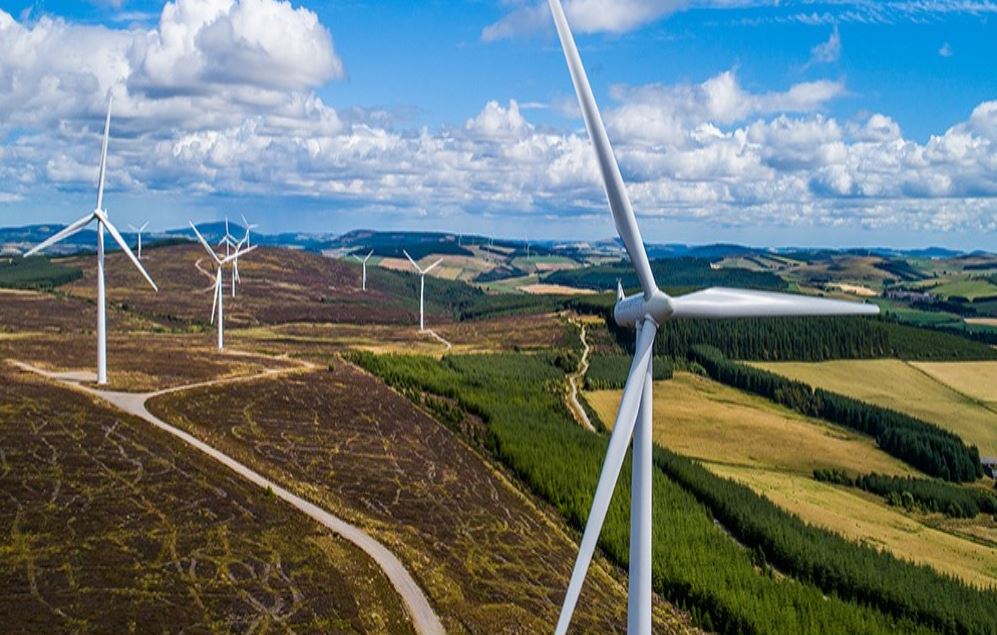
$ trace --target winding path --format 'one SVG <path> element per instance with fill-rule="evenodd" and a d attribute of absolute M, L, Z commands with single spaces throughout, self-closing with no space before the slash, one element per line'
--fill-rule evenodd
<path fill-rule="evenodd" d="M 127 393 L 99 390 L 78 383 L 87 379 L 78 374 L 49 372 L 24 363 L 11 360 L 13 364 L 22 369 L 45 377 L 100 399 L 129 414 L 135 416 L 176 437 L 230 469 L 245 479 L 268 491 L 358 547 L 371 557 L 383 571 L 401 598 L 417 632 L 421 635 L 444 635 L 445 629 L 423 592 L 402 562 L 384 545 L 359 528 L 294 494 L 248 467 L 191 435 L 163 421 L 149 412 L 146 405 L 150 399 L 163 395 L 198 388 L 254 380 L 264 377 L 299 372 L 314 368 L 310 364 L 296 368 L 272 370 L 255 375 L 210 381 L 147 393 Z"/>
<path fill-rule="evenodd" d="M 568 405 L 578 423 L 588 431 L 595 432 L 595 429 L 583 406 L 578 399 L 578 395 L 580 382 L 583 382 L 589 366 L 590 347 L 586 338 L 586 332 L 584 323 L 578 322 L 572 319 L 571 322 L 579 326 L 580 330 L 580 339 L 583 345 L 583 353 L 577 371 L 568 377 L 569 382 Z"/>
<path fill-rule="evenodd" d="M 448 351 L 453 348 L 452 344 L 434 331 L 426 328 L 424 332 L 430 334 L 434 338 L 440 342 L 441 344 L 445 345 Z"/>

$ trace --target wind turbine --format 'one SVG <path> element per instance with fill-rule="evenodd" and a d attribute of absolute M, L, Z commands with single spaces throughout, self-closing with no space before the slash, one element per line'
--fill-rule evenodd
<path fill-rule="evenodd" d="M 443 260 L 442 258 L 438 260 L 424 270 L 411 258 L 407 251 L 403 250 L 403 252 L 413 266 L 420 273 L 420 332 L 425 331 L 424 326 L 424 291 L 425 275 L 440 264 Z"/>
<path fill-rule="evenodd" d="M 146 222 L 139 228 L 137 228 L 133 225 L 129 224 L 129 228 L 135 233 L 137 234 L 137 258 L 142 261 L 142 234 L 148 226 L 150 222 Z"/>
<path fill-rule="evenodd" d="M 371 250 L 367 256 L 362 258 L 354 254 L 353 257 L 361 263 L 363 272 L 362 275 L 362 290 L 366 292 L 366 285 L 367 275 L 366 268 L 367 262 L 373 254 L 375 250 Z"/>
<path fill-rule="evenodd" d="M 251 246 L 250 235 L 250 230 L 255 230 L 260 226 L 257 224 L 250 224 L 246 218 L 244 214 L 240 214 L 241 218 L 243 221 L 246 232 L 245 238 L 246 246 L 249 247 Z"/>
<path fill-rule="evenodd" d="M 226 258 L 231 255 L 230 250 L 231 248 L 236 246 L 234 236 L 231 235 L 229 225 L 229 220 L 226 215 L 225 222 L 225 234 L 216 246 L 225 246 L 226 254 Z"/>
<path fill-rule="evenodd" d="M 107 385 L 106 340 L 106 310 L 104 234 L 105 229 L 109 232 L 114 240 L 128 257 L 154 290 L 158 292 L 158 288 L 117 230 L 108 218 L 107 211 L 103 207 L 103 196 L 111 114 L 111 100 L 109 96 L 99 167 L 97 200 L 95 209 L 84 217 L 76 221 L 26 253 L 25 257 L 35 254 L 79 232 L 93 221 L 97 222 L 97 381 L 98 385 Z"/>
<path fill-rule="evenodd" d="M 200 242 L 205 249 L 209 253 L 216 265 L 216 272 L 211 323 L 214 324 L 217 318 L 218 351 L 224 351 L 224 344 L 223 269 L 226 264 L 236 261 L 239 256 L 253 251 L 257 247 L 252 247 L 242 250 L 238 246 L 235 253 L 227 256 L 223 259 L 218 256 L 197 229 L 192 222 L 190 224 Z"/>
<path fill-rule="evenodd" d="M 633 635 L 650 635 L 652 590 L 651 564 L 652 410 L 652 352 L 655 336 L 660 325 L 668 320 L 831 315 L 873 315 L 879 312 L 878 306 L 783 294 L 723 288 L 711 288 L 678 297 L 667 296 L 656 284 L 624 182 L 560 1 L 548 0 L 589 136 L 593 145 L 612 215 L 641 285 L 642 292 L 627 298 L 620 286 L 613 317 L 620 326 L 634 326 L 637 332 L 635 352 L 572 575 L 556 629 L 556 635 L 564 635 L 568 628 L 588 570 L 630 442 L 633 437 L 628 620 L 628 634 Z"/>

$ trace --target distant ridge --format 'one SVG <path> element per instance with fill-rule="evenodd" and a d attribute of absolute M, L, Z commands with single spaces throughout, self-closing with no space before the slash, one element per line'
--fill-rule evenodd
<path fill-rule="evenodd" d="M 491 246 L 525 256 L 525 240 L 445 232 L 391 231 L 357 229 L 342 234 L 297 232 L 274 234 L 252 233 L 253 244 L 301 249 L 315 252 L 338 251 L 349 253 L 373 249 L 378 256 L 401 257 L 403 248 L 413 254 L 439 253 L 472 256 L 471 246 Z M 861 248 L 832 248 L 788 247 L 766 248 L 724 243 L 693 245 L 678 243 L 646 243 L 648 254 L 653 259 L 686 258 L 716 259 L 777 255 L 794 256 L 842 255 L 939 259 L 995 255 L 983 250 L 963 251 L 940 247 L 901 249 L 883 247 Z M 571 257 L 587 253 L 597 252 L 624 257 L 622 246 L 616 238 L 594 241 L 564 240 L 530 240 L 530 255 L 537 256 L 556 254 Z M 0 228 L 0 249 L 5 253 L 22 252 L 63 228 L 61 224 L 36 224 L 27 226 Z M 69 238 L 50 253 L 64 255 L 96 249 L 96 232 L 88 229 Z M 180 238 L 194 240 L 193 232 L 188 227 L 145 233 L 146 245 L 153 246 L 158 241 Z M 225 224 L 221 220 L 197 224 L 207 240 L 216 243 L 225 235 Z M 246 233 L 240 223 L 230 221 L 229 230 L 238 240 Z M 134 242 L 134 233 L 123 233 L 127 241 Z"/>

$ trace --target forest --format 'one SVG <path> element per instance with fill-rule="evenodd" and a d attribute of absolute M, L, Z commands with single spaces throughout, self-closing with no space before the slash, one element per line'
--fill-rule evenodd
<path fill-rule="evenodd" d="M 28 258 L 14 257 L 7 261 L 0 259 L 0 287 L 5 288 L 28 289 L 51 289 L 74 281 L 82 278 L 83 274 L 82 270 L 53 263 L 49 258 L 42 256 L 36 256 Z"/>
<path fill-rule="evenodd" d="M 718 349 L 707 346 L 695 346 L 690 351 L 690 359 L 701 365 L 712 379 L 728 385 L 769 399 L 806 415 L 820 418 L 874 437 L 881 449 L 932 476 L 955 482 L 972 482 L 983 476 L 979 453 L 975 446 L 969 447 L 956 435 L 935 425 L 896 411 L 870 404 L 822 389 L 815 389 L 807 384 L 727 359 Z"/>
<path fill-rule="evenodd" d="M 585 389 L 590 390 L 614 390 L 623 388 L 629 373 L 632 362 L 632 356 L 624 355 L 600 355 L 591 357 L 589 368 L 585 376 Z M 673 365 L 669 357 L 654 356 L 652 366 L 652 374 L 655 381 L 671 379 L 673 371 Z"/>
<path fill-rule="evenodd" d="M 788 284 L 772 272 L 759 272 L 737 268 L 712 268 L 710 259 L 683 257 L 671 259 L 651 261 L 651 267 L 657 284 L 670 293 L 680 290 L 690 291 L 712 286 L 725 286 L 777 291 L 785 290 Z M 615 289 L 619 279 L 625 288 L 634 288 L 640 286 L 632 267 L 626 260 L 614 264 L 592 266 L 555 272 L 544 278 L 547 283 L 602 291 Z"/>
<path fill-rule="evenodd" d="M 735 536 L 750 549 L 743 549 L 712 521 L 717 510 L 700 502 L 693 488 L 685 489 L 662 468 L 661 449 L 657 450 L 654 480 L 654 585 L 660 594 L 692 614 L 699 625 L 723 634 L 827 633 L 834 634 L 917 632 L 992 633 L 997 622 L 997 598 L 927 570 L 853 544 L 807 525 L 769 504 L 762 522 L 744 525 L 754 529 Z M 576 530 L 583 529 L 606 449 L 607 436 L 585 432 L 571 419 L 563 401 L 564 374 L 549 355 L 514 354 L 450 356 L 437 360 L 426 357 L 356 353 L 350 358 L 414 399 L 424 391 L 456 401 L 464 410 L 481 418 L 487 426 L 486 448 L 543 499 L 556 508 Z M 628 554 L 629 490 L 629 463 L 624 466 L 599 544 L 611 560 L 625 567 Z M 730 513 L 749 518 L 757 511 L 744 487 L 717 479 L 713 486 L 736 493 L 727 495 Z M 789 582 L 761 561 L 766 548 L 776 560 L 784 550 L 799 557 L 799 571 L 788 570 L 801 581 Z M 932 592 L 912 594 L 908 602 L 897 598 L 912 585 L 923 585 Z M 837 584 L 852 586 L 845 596 L 835 591 Z M 855 561 L 856 565 L 839 573 L 841 563 Z M 820 558 L 808 559 L 812 546 Z"/>
<path fill-rule="evenodd" d="M 937 480 L 891 475 L 883 475 L 874 473 L 853 478 L 839 470 L 814 470 L 814 478 L 819 481 L 855 487 L 881 496 L 891 505 L 918 512 L 940 513 L 953 518 L 973 518 L 982 513 L 997 514 L 997 496 L 986 491 L 959 486 Z"/>

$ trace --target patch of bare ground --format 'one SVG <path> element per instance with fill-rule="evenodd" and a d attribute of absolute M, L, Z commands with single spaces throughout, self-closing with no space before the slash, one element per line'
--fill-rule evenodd
<path fill-rule="evenodd" d="M 102 408 L 85 396 L 4 366 L 0 372 L 0 628 L 5 633 L 80 633 L 337 632 L 411 633 L 413 629 L 393 589 L 376 565 L 360 551 L 227 470 L 190 451 L 178 441 L 136 419 Z"/>
<path fill-rule="evenodd" d="M 274 480 L 370 532 L 396 552 L 428 594 L 450 633 L 535 633 L 552 631 L 577 549 L 564 523 L 529 499 L 487 459 L 450 430 L 378 380 L 342 361 L 331 370 L 203 389 L 157 398 L 148 407 L 158 416 L 194 434 Z M 600 559 L 590 574 L 575 620 L 576 632 L 621 633 L 626 631 L 626 589 L 620 573 Z M 655 608 L 655 632 L 689 632 L 687 618 L 659 601 Z M 481 429 L 464 420 L 457 428 Z"/>
<path fill-rule="evenodd" d="M 262 247 L 239 261 L 241 282 L 235 298 L 231 298 L 230 271 L 226 268 L 226 325 L 236 327 L 295 322 L 365 322 L 375 313 L 380 323 L 402 324 L 412 321 L 412 311 L 401 299 L 372 288 L 366 292 L 361 291 L 360 269 L 345 262 L 302 251 Z M 130 310 L 166 325 L 206 324 L 210 317 L 213 285 L 212 268 L 202 247 L 194 244 L 146 250 L 143 263 L 160 288 L 155 293 L 119 252 L 108 255 L 107 272 L 109 302 L 126 305 Z M 83 298 L 95 298 L 95 266 L 92 258 L 81 257 L 66 262 L 82 269 L 85 277 L 63 288 L 68 292 Z"/>
<path fill-rule="evenodd" d="M 208 336 L 147 333 L 111 334 L 108 338 L 109 390 L 129 392 L 147 392 L 212 380 L 258 374 L 267 370 L 291 367 L 295 362 L 232 351 L 219 353 Z M 96 337 L 92 334 L 31 334 L 11 340 L 0 339 L 0 358 L 13 358 L 49 371 L 62 372 L 83 371 L 93 373 L 96 367 Z"/>

